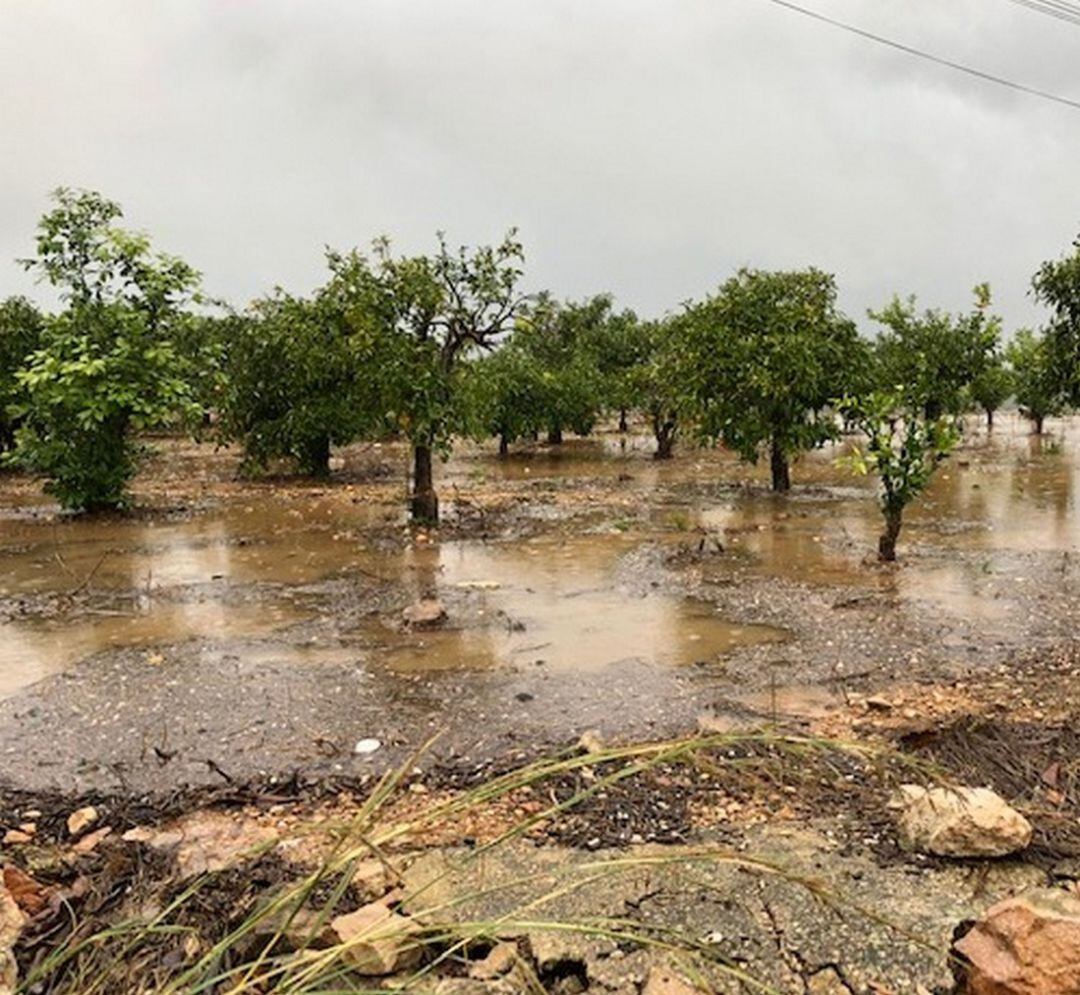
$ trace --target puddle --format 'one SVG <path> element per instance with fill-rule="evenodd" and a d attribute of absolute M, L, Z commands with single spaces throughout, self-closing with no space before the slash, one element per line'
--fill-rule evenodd
<path fill-rule="evenodd" d="M 151 650 L 158 645 L 178 642 L 194 637 L 224 635 L 231 637 L 264 636 L 303 617 L 303 613 L 290 606 L 267 604 L 237 607 L 211 602 L 191 604 L 164 604 L 140 611 L 102 613 L 70 623 L 57 620 L 29 623 L 10 623 L 0 627 L 0 698 L 62 669 L 85 657 L 111 649 L 147 647 L 147 666 L 162 662 Z"/>
<path fill-rule="evenodd" d="M 589 537 L 561 542 L 539 542 L 510 546 L 449 544 L 421 555 L 436 592 L 463 591 L 468 594 L 457 618 L 452 614 L 448 629 L 382 636 L 375 657 L 392 669 L 410 672 L 455 669 L 482 669 L 511 665 L 561 671 L 590 671 L 621 660 L 636 659 L 677 666 L 713 660 L 739 647 L 784 638 L 783 631 L 767 626 L 735 624 L 720 617 L 708 603 L 651 592 L 643 593 L 621 584 L 615 574 L 619 556 L 633 548 L 633 542 L 611 537 Z"/>

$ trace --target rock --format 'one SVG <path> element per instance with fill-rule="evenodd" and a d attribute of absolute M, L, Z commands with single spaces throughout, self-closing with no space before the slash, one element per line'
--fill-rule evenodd
<path fill-rule="evenodd" d="M 427 628 L 439 626 L 446 620 L 447 614 L 444 605 L 440 600 L 432 598 L 425 598 L 403 609 L 402 618 L 405 623 L 414 628 Z"/>
<path fill-rule="evenodd" d="M 504 942 L 495 945 L 485 958 L 471 965 L 469 972 L 470 977 L 481 980 L 491 980 L 508 974 L 518 962 L 519 958 L 517 947 L 510 943 Z"/>
<path fill-rule="evenodd" d="M 36 915 L 47 905 L 48 897 L 45 887 L 28 873 L 12 865 L 3 868 L 1 884 L 15 901 L 20 910 L 30 918 Z"/>
<path fill-rule="evenodd" d="M 126 842 L 144 843 L 149 842 L 155 838 L 155 831 L 146 827 L 137 826 L 128 830 L 122 834 L 121 839 Z"/>
<path fill-rule="evenodd" d="M 814 972 L 808 980 L 806 989 L 807 995 L 850 995 L 852 989 L 833 966 L 827 966 Z"/>
<path fill-rule="evenodd" d="M 865 706 L 869 711 L 887 712 L 891 711 L 894 707 L 892 702 L 883 696 L 877 695 L 869 697 L 865 700 Z"/>
<path fill-rule="evenodd" d="M 13 952 L 13 948 L 26 922 L 26 918 L 4 883 L 0 882 L 0 995 L 13 995 L 17 982 L 17 966 Z"/>
<path fill-rule="evenodd" d="M 278 936 L 293 950 L 306 949 L 322 949 L 333 946 L 338 942 L 338 936 L 325 916 L 307 907 L 293 910 L 284 911 L 278 916 L 261 919 L 255 928 L 254 933 L 263 943 L 271 937 Z"/>
<path fill-rule="evenodd" d="M 78 836 L 98 821 L 99 814 L 94 806 L 87 806 L 78 809 L 69 814 L 67 821 L 67 827 L 69 835 Z"/>
<path fill-rule="evenodd" d="M 369 755 L 379 750 L 382 744 L 377 738 L 365 738 L 358 741 L 354 748 L 354 754 L 359 755 Z"/>
<path fill-rule="evenodd" d="M 705 995 L 704 990 L 693 985 L 669 968 L 663 967 L 653 967 L 649 973 L 642 991 L 642 995 Z"/>
<path fill-rule="evenodd" d="M 33 838 L 30 834 L 18 829 L 7 830 L 3 837 L 2 842 L 7 845 L 19 845 L 31 842 Z"/>
<path fill-rule="evenodd" d="M 598 730 L 594 729 L 583 732 L 578 741 L 578 748 L 583 752 L 589 754 L 597 754 L 604 751 L 605 745 Z"/>
<path fill-rule="evenodd" d="M 219 812 L 196 812 L 178 821 L 171 829 L 154 832 L 146 842 L 153 850 L 174 851 L 177 880 L 184 880 L 202 873 L 220 871 L 276 843 L 278 837 L 273 829 L 254 821 Z"/>
<path fill-rule="evenodd" d="M 90 853 L 108 836 L 113 832 L 111 826 L 105 826 L 88 834 L 80 839 L 72 845 L 72 850 L 77 853 L 82 854 L 86 854 Z"/>
<path fill-rule="evenodd" d="M 905 849 L 952 857 L 989 857 L 1002 856 L 1024 849 L 1031 841 L 1032 827 L 1026 819 L 990 789 L 961 787 L 957 789 L 938 787 L 927 789 L 917 785 L 904 785 L 890 803 L 890 807 L 896 809 L 900 842 Z"/>
<path fill-rule="evenodd" d="M 391 910 L 383 903 L 372 903 L 331 921 L 331 927 L 343 945 L 342 958 L 359 974 L 367 976 L 382 976 L 412 969 L 420 963 L 424 949 L 416 937 L 420 927 L 412 920 Z"/>
<path fill-rule="evenodd" d="M 1080 990 L 1080 895 L 1060 889 L 1041 888 L 1028 891 L 994 905 L 953 947 L 961 962 L 961 991 L 965 995 L 1076 995 Z"/>
<path fill-rule="evenodd" d="M 368 858 L 357 863 L 350 883 L 366 898 L 372 900 L 382 897 L 397 884 L 398 876 L 387 864 L 377 858 Z"/>

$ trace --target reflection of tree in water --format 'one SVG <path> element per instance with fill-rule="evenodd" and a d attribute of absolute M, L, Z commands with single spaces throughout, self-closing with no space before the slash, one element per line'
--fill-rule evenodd
<path fill-rule="evenodd" d="M 1064 548 L 1076 541 L 1076 530 L 1071 512 L 1074 468 L 1068 458 L 1062 454 L 1049 451 L 1051 441 L 1044 436 L 1032 436 L 1027 440 L 1028 456 L 1018 461 L 1011 471 L 1012 495 L 1013 501 L 1008 514 L 1031 521 L 1037 517 L 1045 517 L 1044 527 L 1053 529 L 1055 541 Z"/>

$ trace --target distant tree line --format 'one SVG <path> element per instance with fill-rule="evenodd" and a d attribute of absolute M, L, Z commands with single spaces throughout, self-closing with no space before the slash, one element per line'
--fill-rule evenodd
<path fill-rule="evenodd" d="M 410 507 L 414 521 L 439 521 L 433 462 L 461 438 L 496 438 L 503 457 L 521 439 L 560 445 L 566 434 L 588 435 L 601 419 L 645 420 L 656 439 L 655 458 L 670 458 L 678 438 L 725 445 L 749 462 L 768 459 L 774 492 L 790 489 L 792 461 L 848 431 L 860 438 L 848 460 L 854 470 L 878 476 L 884 524 L 878 554 L 892 560 L 905 506 L 919 493 L 956 440 L 960 416 L 978 409 L 992 429 L 994 413 L 1011 398 L 1040 433 L 1045 419 L 1080 404 L 1080 240 L 1064 258 L 1042 264 L 1033 280 L 1033 294 L 1051 313 L 1043 331 L 1019 330 L 1005 346 L 987 285 L 976 286 L 972 310 L 961 314 L 919 309 L 914 298 L 896 298 L 870 316 L 881 328 L 870 340 L 838 309 L 835 277 L 815 269 L 785 272 L 742 269 L 705 297 L 648 321 L 602 294 L 576 302 L 522 292 L 523 250 L 513 230 L 496 246 L 453 248 L 440 237 L 431 255 L 398 255 L 384 238 L 367 251 L 328 252 L 326 283 L 306 297 L 277 290 L 239 312 L 202 296 L 199 274 L 180 259 L 154 250 L 147 236 L 120 227 L 121 207 L 94 192 L 60 189 L 38 227 L 35 255 L 20 263 L 57 289 L 62 306 L 47 314 L 20 296 L 0 302 L 0 452 L 5 463 L 39 474 L 65 508 L 90 511 L 122 508 L 137 467 L 140 431 L 165 426 L 203 431 L 243 447 L 245 469 L 256 473 L 287 459 L 300 474 L 327 476 L 332 448 L 361 439 L 401 437 L 411 445 Z"/>

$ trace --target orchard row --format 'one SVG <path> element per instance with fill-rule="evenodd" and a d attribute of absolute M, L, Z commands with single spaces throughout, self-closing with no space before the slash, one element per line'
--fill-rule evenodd
<path fill-rule="evenodd" d="M 301 474 L 328 474 L 331 449 L 363 438 L 404 438 L 412 447 L 411 513 L 416 520 L 439 520 L 432 458 L 448 454 L 455 439 L 496 437 L 503 455 L 516 440 L 589 433 L 603 417 L 644 416 L 655 434 L 657 458 L 670 458 L 677 437 L 729 446 L 748 461 L 768 457 L 774 490 L 788 490 L 792 457 L 852 430 L 861 438 L 849 459 L 855 470 L 879 476 L 885 525 L 878 552 L 892 560 L 904 508 L 927 484 L 935 467 L 956 441 L 961 415 L 976 408 L 992 416 L 1011 397 L 1040 432 L 1044 418 L 1080 402 L 1080 243 L 1066 257 L 1043 264 L 1033 279 L 1033 291 L 1050 315 L 1043 331 L 1018 330 L 1006 346 L 986 285 L 978 286 L 968 313 L 919 310 L 914 299 L 895 299 L 871 315 L 878 334 L 869 339 L 837 308 L 835 279 L 816 269 L 786 272 L 739 270 L 711 294 L 652 321 L 616 308 L 607 294 L 572 303 L 522 291 L 523 251 L 512 231 L 499 246 L 453 249 L 441 237 L 432 255 L 397 256 L 384 238 L 367 252 L 327 253 L 327 281 L 308 297 L 277 290 L 240 312 L 202 296 L 197 272 L 183 260 L 155 251 L 146 236 L 120 227 L 120 206 L 92 192 L 60 189 L 38 227 L 35 256 L 20 262 L 58 290 L 62 306 L 48 314 L 21 297 L 0 302 L 0 448 L 4 461 L 45 477 L 47 489 L 68 509 L 94 510 L 122 508 L 137 465 L 139 431 L 181 425 L 242 446 L 249 471 L 288 459 Z"/>

